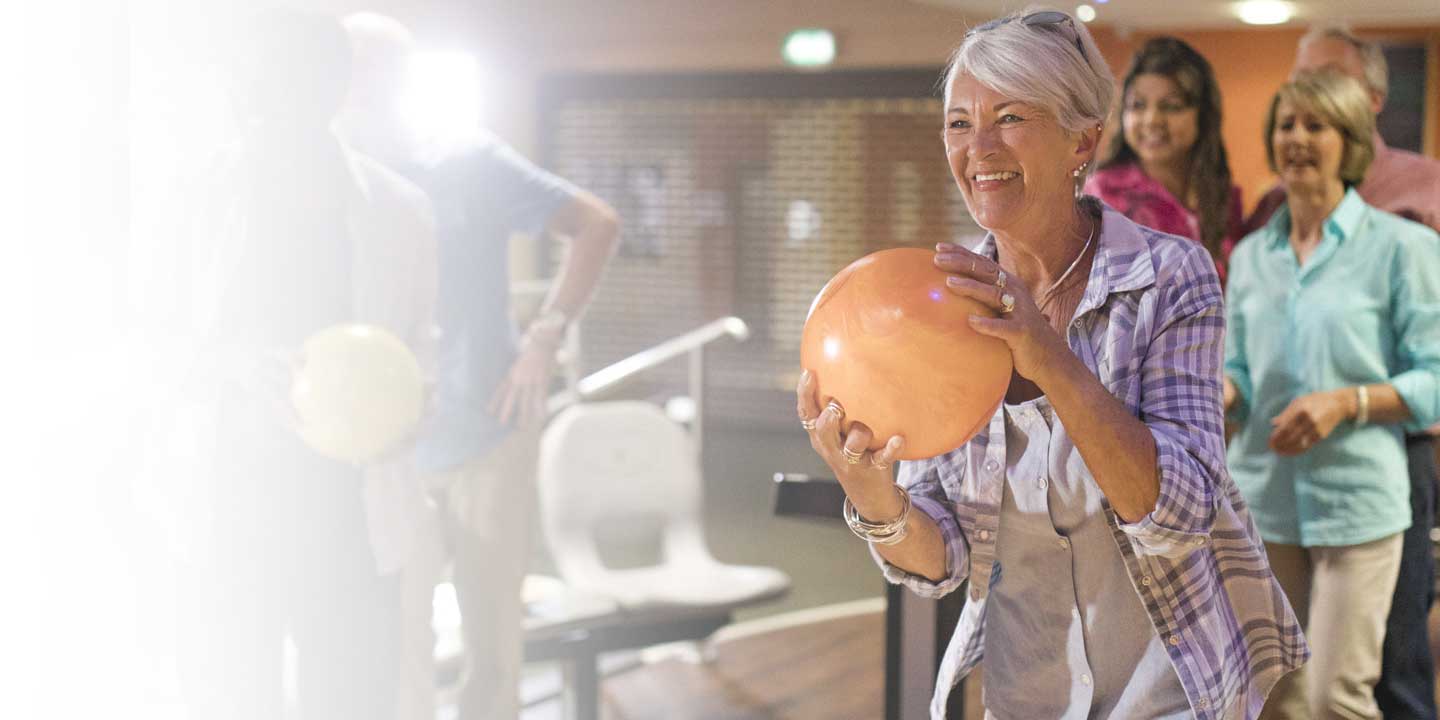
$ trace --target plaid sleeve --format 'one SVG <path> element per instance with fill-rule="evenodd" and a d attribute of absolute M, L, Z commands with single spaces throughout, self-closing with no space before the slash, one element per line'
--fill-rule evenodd
<path fill-rule="evenodd" d="M 1142 366 L 1140 416 L 1155 439 L 1160 491 L 1155 509 L 1135 523 L 1121 524 L 1121 529 L 1135 540 L 1139 549 L 1159 555 L 1178 557 L 1206 541 L 1214 518 L 1214 494 L 1225 472 L 1221 372 L 1224 331 L 1224 321 L 1219 282 L 1212 261 L 1198 247 L 1173 260 L 1181 265 L 1159 292 L 1156 329 Z"/>
<path fill-rule="evenodd" d="M 939 528 L 946 554 L 946 576 L 938 582 L 906 571 L 888 562 L 877 551 L 874 545 L 870 544 L 870 551 L 889 583 L 902 585 L 918 595 L 927 598 L 940 598 L 955 590 L 968 576 L 969 552 L 956 515 L 940 481 L 941 463 L 953 462 L 952 457 L 964 457 L 965 449 L 949 455 L 918 461 L 908 461 L 900 464 L 898 483 L 910 493 L 913 506 L 912 512 L 922 512 L 931 518 Z"/>

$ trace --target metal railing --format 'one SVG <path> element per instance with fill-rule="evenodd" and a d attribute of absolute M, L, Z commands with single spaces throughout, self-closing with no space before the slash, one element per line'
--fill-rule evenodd
<path fill-rule="evenodd" d="M 548 411 L 553 414 L 573 403 L 596 399 L 619 387 L 637 375 L 683 355 L 688 355 L 688 380 L 690 396 L 694 407 L 691 429 L 697 455 L 700 451 L 703 434 L 704 400 L 704 347 L 710 343 L 727 336 L 741 342 L 748 339 L 750 332 L 747 324 L 739 317 L 728 316 L 713 321 L 693 330 L 636 353 L 574 382 L 569 389 L 551 396 L 548 401 Z"/>

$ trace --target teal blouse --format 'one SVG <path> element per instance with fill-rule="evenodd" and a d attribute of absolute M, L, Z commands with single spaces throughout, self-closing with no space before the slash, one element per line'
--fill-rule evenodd
<path fill-rule="evenodd" d="M 1233 254 L 1227 296 L 1226 373 L 1240 393 L 1230 419 L 1243 423 L 1229 445 L 1227 463 L 1266 541 L 1307 546 L 1354 545 L 1406 530 L 1411 520 L 1403 430 L 1419 430 L 1440 419 L 1440 238 L 1431 229 L 1368 206 L 1352 188 L 1325 222 L 1321 243 L 1302 267 L 1289 243 L 1290 212 L 1284 205 L 1265 226 L 1245 238 Z M 1280 457 L 1268 448 L 1273 419 L 1302 394 L 1376 382 L 1391 384 L 1412 412 L 1412 420 L 1403 426 L 1343 422 L 1330 436 L 1296 457 Z"/>

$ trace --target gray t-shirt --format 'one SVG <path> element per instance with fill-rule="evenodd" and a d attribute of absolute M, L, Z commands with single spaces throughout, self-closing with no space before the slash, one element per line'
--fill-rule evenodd
<path fill-rule="evenodd" d="M 999 579 L 992 586 L 985 619 L 984 696 L 988 713 L 1000 720 L 1116 718 L 1176 719 L 1193 717 L 1183 687 L 1130 579 L 1102 506 L 1103 494 L 1083 467 L 1070 439 L 1044 396 L 1026 403 L 1005 406 L 1007 469 L 996 549 Z"/>

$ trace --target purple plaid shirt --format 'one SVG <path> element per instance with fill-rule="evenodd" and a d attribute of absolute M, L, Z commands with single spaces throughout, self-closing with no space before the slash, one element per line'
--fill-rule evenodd
<path fill-rule="evenodd" d="M 1106 504 L 1104 510 L 1119 552 L 1156 632 L 1162 639 L 1196 716 L 1203 720 L 1258 716 L 1267 693 L 1281 675 L 1303 664 L 1309 653 L 1301 629 L 1269 567 L 1259 535 L 1224 461 L 1221 377 L 1224 327 L 1222 295 L 1213 262 L 1196 243 L 1137 225 L 1107 206 L 1087 290 L 1066 333 L 1070 348 L 1151 431 L 1156 443 L 1160 493 L 1155 511 L 1133 524 L 1124 523 Z M 898 481 L 911 493 L 915 507 L 938 523 L 946 547 L 948 575 L 938 583 L 908 573 L 875 556 L 889 581 L 902 584 L 923 597 L 941 597 L 969 579 L 969 597 L 940 667 L 931 716 L 941 719 L 950 689 L 982 659 L 986 601 L 994 567 L 1006 462 L 1004 413 L 997 410 L 988 427 L 962 448 L 932 459 L 901 463 Z M 993 237 L 985 237 L 976 252 L 995 258 Z M 1077 450 L 1070 462 L 1084 466 Z"/>

